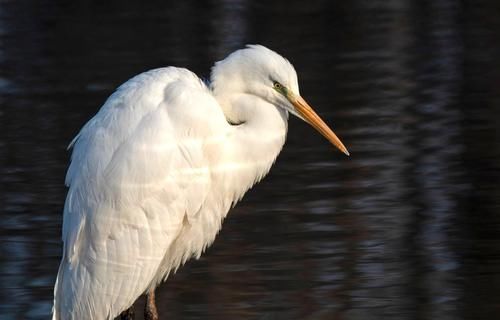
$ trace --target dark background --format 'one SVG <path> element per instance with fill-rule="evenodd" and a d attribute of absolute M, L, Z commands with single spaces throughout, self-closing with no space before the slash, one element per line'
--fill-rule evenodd
<path fill-rule="evenodd" d="M 191 261 L 158 290 L 157 302 L 163 319 L 499 319 L 500 311 L 500 4 L 497 0 L 424 0 L 270 1 L 231 0 L 221 1 L 107 1 L 0 0 L 0 319 L 49 319 L 53 286 L 61 253 L 60 228 L 66 190 L 63 183 L 69 157 L 66 147 L 84 123 L 89 120 L 116 86 L 142 71 L 166 65 L 184 66 L 206 78 L 213 63 L 248 43 L 263 43 L 291 60 L 298 71 L 302 94 L 333 127 L 352 153 L 349 158 L 336 151 L 306 124 L 291 118 L 288 142 L 270 174 L 231 212 L 213 246 L 197 261 Z"/>

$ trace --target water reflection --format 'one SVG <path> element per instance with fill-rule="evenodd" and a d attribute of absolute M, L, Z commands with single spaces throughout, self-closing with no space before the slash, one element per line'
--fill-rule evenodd
<path fill-rule="evenodd" d="M 493 1 L 357 1 L 346 3 L 318 1 L 281 4 L 260 1 L 184 2 L 136 4 L 113 1 L 103 5 L 89 0 L 65 4 L 46 1 L 3 1 L 0 7 L 0 207 L 3 219 L 0 228 L 0 319 L 42 319 L 50 314 L 52 290 L 61 251 L 60 234 L 61 212 L 66 190 L 62 184 L 68 160 L 66 145 L 117 85 L 140 71 L 164 65 L 185 65 L 205 78 L 213 61 L 246 43 L 264 43 L 291 59 L 300 74 L 302 93 L 332 125 L 353 152 L 349 159 L 340 156 L 305 124 L 291 119 L 289 140 L 270 176 L 250 193 L 230 215 L 213 247 L 199 261 L 189 263 L 158 292 L 160 312 L 167 318 L 200 319 L 494 319 L 499 310 L 495 295 L 500 285 L 499 233 L 500 163 L 499 105 L 498 36 L 500 29 Z"/>

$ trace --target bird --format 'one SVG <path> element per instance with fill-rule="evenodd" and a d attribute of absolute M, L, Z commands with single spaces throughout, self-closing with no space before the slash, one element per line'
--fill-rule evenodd
<path fill-rule="evenodd" d="M 155 289 L 190 258 L 198 259 L 208 246 L 212 244 L 230 210 L 248 190 L 267 174 L 284 145 L 287 133 L 289 113 L 304 120 L 347 156 L 348 150 L 332 130 L 300 95 L 297 74 L 292 64 L 283 56 L 261 45 L 247 45 L 215 63 L 211 70 L 209 82 L 205 82 L 186 68 L 166 67 L 150 70 L 135 76 L 117 88 L 98 111 L 82 128 L 67 148 L 73 150 L 65 180 L 68 190 L 64 206 L 62 232 L 63 252 L 54 288 L 52 320 L 133 318 L 133 303 L 142 295 L 146 295 L 145 319 L 155 320 L 159 318 L 155 301 Z"/>

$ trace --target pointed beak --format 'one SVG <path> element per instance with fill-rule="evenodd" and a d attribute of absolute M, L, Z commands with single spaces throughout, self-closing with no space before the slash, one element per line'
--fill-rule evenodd
<path fill-rule="evenodd" d="M 341 151 L 348 156 L 349 156 L 348 150 L 337 136 L 325 123 L 301 96 L 288 95 L 288 99 L 293 105 L 298 114 L 308 123 L 320 133 L 335 146 Z"/>

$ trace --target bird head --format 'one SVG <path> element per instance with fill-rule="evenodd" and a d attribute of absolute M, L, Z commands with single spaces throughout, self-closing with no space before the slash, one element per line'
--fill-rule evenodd
<path fill-rule="evenodd" d="M 346 155 L 350 155 L 347 149 L 336 135 L 301 96 L 299 90 L 297 74 L 292 64 L 286 59 L 277 53 L 261 45 L 249 45 L 245 48 L 235 51 L 225 59 L 216 63 L 212 71 L 212 88 L 215 94 L 219 91 L 243 92 L 255 95 L 274 105 L 282 108 L 308 123 Z M 229 90 L 226 86 L 232 86 Z"/>

